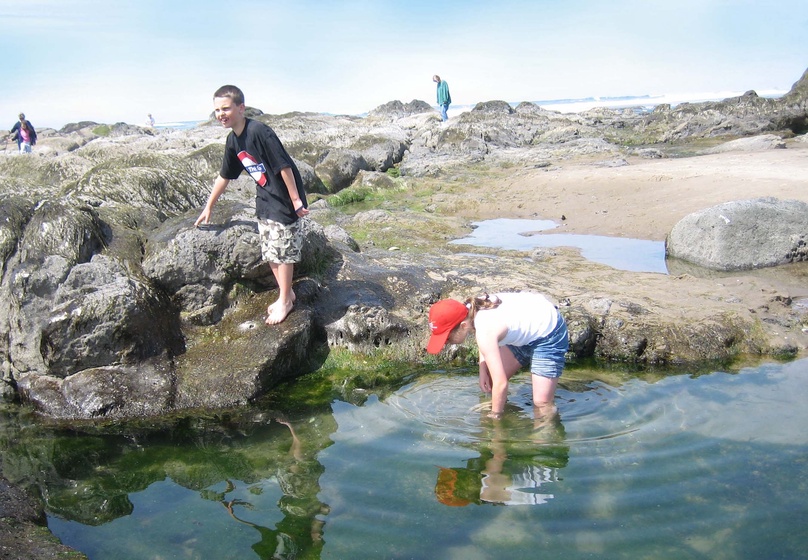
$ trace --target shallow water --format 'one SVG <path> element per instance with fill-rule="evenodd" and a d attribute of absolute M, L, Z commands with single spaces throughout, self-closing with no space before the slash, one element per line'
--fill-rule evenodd
<path fill-rule="evenodd" d="M 451 241 L 452 244 L 469 245 L 510 250 L 529 251 L 538 248 L 573 247 L 581 250 L 581 255 L 589 260 L 627 271 L 667 273 L 664 243 L 637 239 L 589 235 L 541 233 L 556 228 L 557 224 L 550 220 L 539 220 L 499 218 L 471 223 L 475 228 L 468 237 Z"/>
<path fill-rule="evenodd" d="M 273 404 L 204 419 L 181 419 L 156 431 L 124 429 L 117 435 L 85 435 L 46 428 L 16 414 L 3 417 L 1 444 L 6 475 L 19 484 L 39 487 L 46 500 L 49 526 L 60 539 L 94 559 L 229 558 L 534 558 L 541 552 L 557 558 L 797 558 L 808 549 L 808 487 L 808 360 L 699 375 L 634 374 L 618 370 L 604 372 L 568 369 L 556 398 L 560 416 L 545 422 L 534 421 L 527 377 L 520 374 L 513 383 L 506 417 L 497 424 L 485 417 L 486 398 L 478 393 L 474 371 L 415 372 L 411 383 L 387 393 L 361 393 L 358 399 L 337 399 L 318 410 L 287 414 L 273 411 Z"/>

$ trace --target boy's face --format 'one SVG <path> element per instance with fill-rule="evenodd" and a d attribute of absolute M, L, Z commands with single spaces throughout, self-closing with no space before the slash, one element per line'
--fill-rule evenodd
<path fill-rule="evenodd" d="M 239 133 L 244 124 L 245 116 L 245 104 L 236 105 L 230 97 L 216 97 L 214 100 L 214 117 L 226 128 L 235 129 L 236 133 Z"/>

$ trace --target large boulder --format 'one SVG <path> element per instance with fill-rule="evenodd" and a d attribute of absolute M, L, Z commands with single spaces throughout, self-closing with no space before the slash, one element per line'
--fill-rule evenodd
<path fill-rule="evenodd" d="M 168 361 L 158 359 L 127 365 L 118 364 L 86 369 L 62 379 L 51 375 L 28 374 L 19 376 L 17 383 L 21 396 L 42 414 L 53 418 L 76 419 L 112 418 L 141 418 L 169 413 L 174 407 L 174 372 Z"/>
<path fill-rule="evenodd" d="M 780 136 L 773 134 L 765 134 L 761 135 L 738 139 L 723 143 L 719 145 L 704 151 L 704 153 L 709 154 L 743 151 L 743 152 L 769 150 L 770 149 L 786 149 L 786 144 Z"/>
<path fill-rule="evenodd" d="M 325 157 L 314 168 L 316 173 L 321 180 L 329 193 L 335 193 L 351 185 L 359 171 L 364 170 L 370 170 L 371 167 L 365 159 L 362 154 L 354 150 L 333 149 L 329 151 Z"/>
<path fill-rule="evenodd" d="M 197 228 L 193 226 L 195 213 L 188 213 L 168 220 L 149 235 L 142 265 L 144 274 L 169 295 L 186 321 L 198 325 L 209 325 L 218 322 L 230 302 L 229 294 L 236 285 L 243 285 L 254 291 L 264 291 L 276 286 L 270 267 L 262 259 L 260 242 L 253 208 L 237 202 L 223 201 L 216 205 L 216 223 Z M 296 274 L 303 275 L 318 270 L 330 257 L 332 252 L 322 227 L 312 220 L 302 220 L 304 240 L 301 262 L 295 267 Z"/>
<path fill-rule="evenodd" d="M 666 241 L 666 255 L 693 263 L 707 268 L 725 271 L 755 269 L 808 260 L 808 204 L 794 200 L 783 200 L 768 197 L 751 200 L 729 202 L 688 215 L 673 227 Z"/>
<path fill-rule="evenodd" d="M 175 334 L 167 301 L 146 282 L 117 260 L 101 253 L 112 238 L 111 230 L 91 207 L 50 200 L 38 204 L 27 221 L 9 222 L 5 232 L 13 251 L 5 262 L 5 273 L 0 289 L 0 338 L 4 343 L 0 351 L 6 376 L 33 372 L 63 378 L 83 369 L 114 363 L 133 363 L 182 348 L 180 338 Z M 17 204 L 11 215 L 18 218 L 23 214 L 25 205 L 16 200 Z"/>
<path fill-rule="evenodd" d="M 808 130 L 808 70 L 806 70 L 798 81 L 794 83 L 791 89 L 780 101 L 781 108 L 778 115 L 777 124 L 778 128 L 784 129 L 788 129 L 798 134 L 805 134 Z"/>
<path fill-rule="evenodd" d="M 236 306 L 215 326 L 195 334 L 190 332 L 193 343 L 176 361 L 176 386 L 170 393 L 174 399 L 173 406 L 178 409 L 232 407 L 249 403 L 283 381 L 306 374 L 315 368 L 311 360 L 315 334 L 310 303 L 317 290 L 307 290 L 298 285 L 296 289 L 298 296 L 295 310 L 279 325 L 268 327 L 263 322 L 266 308 L 273 299 L 271 293 L 265 293 L 245 300 L 243 304 Z"/>
<path fill-rule="evenodd" d="M 187 158 L 180 158 L 146 152 L 128 156 L 119 156 L 107 159 L 91 169 L 65 192 L 97 205 L 114 203 L 152 209 L 163 219 L 171 215 L 204 205 L 210 190 L 209 184 L 211 177 L 215 176 L 215 171 L 207 168 L 205 173 L 194 172 Z"/>
<path fill-rule="evenodd" d="M 390 137 L 371 135 L 366 135 L 361 137 L 352 145 L 352 149 L 360 153 L 370 168 L 375 171 L 385 171 L 401 161 L 407 149 L 407 144 L 400 139 Z"/>
<path fill-rule="evenodd" d="M 397 119 L 417 114 L 435 112 L 434 108 L 424 101 L 420 100 L 413 100 L 409 103 L 405 104 L 398 100 L 394 100 L 375 108 L 368 113 L 368 117 L 379 117 Z"/>

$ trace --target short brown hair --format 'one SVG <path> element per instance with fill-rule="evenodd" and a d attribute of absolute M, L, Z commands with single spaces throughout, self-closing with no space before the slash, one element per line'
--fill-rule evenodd
<path fill-rule="evenodd" d="M 245 104 L 243 91 L 241 89 L 233 85 L 225 85 L 216 90 L 213 96 L 214 98 L 229 98 L 237 105 Z"/>

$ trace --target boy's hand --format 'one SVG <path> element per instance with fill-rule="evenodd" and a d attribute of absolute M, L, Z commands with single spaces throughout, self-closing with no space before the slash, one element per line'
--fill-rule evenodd
<path fill-rule="evenodd" d="M 211 213 L 209 209 L 205 208 L 197 219 L 194 225 L 197 227 L 201 224 L 200 223 L 208 224 L 210 219 L 210 213 Z"/>

